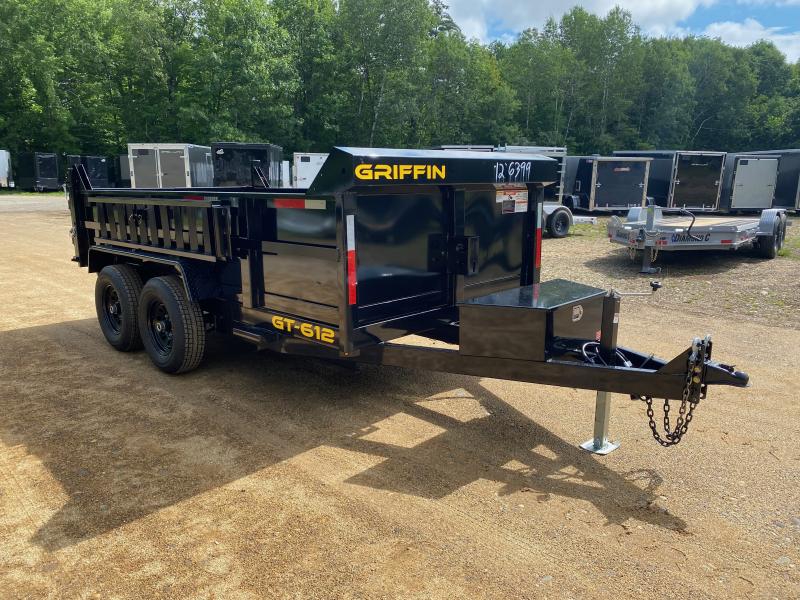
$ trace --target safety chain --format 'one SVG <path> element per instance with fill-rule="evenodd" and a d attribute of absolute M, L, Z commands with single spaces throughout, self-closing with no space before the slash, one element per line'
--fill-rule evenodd
<path fill-rule="evenodd" d="M 687 370 L 678 417 L 673 430 L 670 420 L 670 399 L 664 399 L 664 436 L 659 433 L 654 419 L 653 400 L 652 396 L 639 396 L 638 400 L 643 400 L 647 406 L 646 412 L 651 430 L 654 438 L 662 447 L 670 447 L 678 444 L 686 433 L 693 416 L 693 412 L 700 400 L 706 397 L 706 386 L 703 382 L 703 371 L 705 363 L 710 358 L 711 344 L 710 336 L 703 339 L 695 338 L 692 345 L 692 350 L 687 360 Z"/>
<path fill-rule="evenodd" d="M 646 252 L 651 252 L 651 263 L 656 262 L 659 254 L 659 247 L 645 247 L 643 251 Z M 631 261 L 636 261 L 637 257 L 636 258 L 637 247 L 634 245 L 629 245 L 628 247 L 629 257 Z"/>

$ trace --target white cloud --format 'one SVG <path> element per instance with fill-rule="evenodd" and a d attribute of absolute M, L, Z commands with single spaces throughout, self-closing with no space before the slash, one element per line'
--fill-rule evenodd
<path fill-rule="evenodd" d="M 595 14 L 605 15 L 615 6 L 619 6 L 632 14 L 634 20 L 646 34 L 653 36 L 684 36 L 693 34 L 721 38 L 724 42 L 738 46 L 747 46 L 761 39 L 771 40 L 792 62 L 800 60 L 800 32 L 781 27 L 766 27 L 752 17 L 741 21 L 723 21 L 711 23 L 702 31 L 692 30 L 679 25 L 702 7 L 707 7 L 717 4 L 719 0 L 585 0 L 581 2 L 554 0 L 449 0 L 450 12 L 466 36 L 486 42 L 496 38 L 504 39 L 510 32 L 514 34 L 531 27 L 541 27 L 551 15 L 557 19 L 577 5 Z M 800 5 L 800 0 L 737 0 L 738 4 L 783 6 Z"/>
<path fill-rule="evenodd" d="M 673 31 L 678 23 L 690 16 L 700 7 L 714 5 L 718 0 L 586 0 L 582 2 L 572 2 L 559 0 L 449 0 L 450 13 L 467 37 L 475 37 L 485 42 L 489 40 L 492 31 L 502 30 L 511 31 L 516 33 L 530 27 L 541 27 L 550 16 L 558 18 L 578 4 L 588 11 L 603 16 L 616 6 L 629 11 L 637 23 L 648 33 L 654 35 L 662 35 Z"/>
<path fill-rule="evenodd" d="M 766 27 L 755 19 L 749 18 L 742 22 L 729 21 L 710 23 L 703 32 L 704 36 L 719 38 L 729 44 L 737 46 L 747 46 L 762 39 L 772 41 L 787 57 L 789 61 L 794 62 L 800 59 L 800 31 L 787 31 L 785 27 Z"/>

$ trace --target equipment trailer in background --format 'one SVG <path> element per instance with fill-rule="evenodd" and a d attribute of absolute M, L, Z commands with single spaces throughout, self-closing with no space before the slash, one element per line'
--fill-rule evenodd
<path fill-rule="evenodd" d="M 782 247 L 788 222 L 787 212 L 783 209 L 768 209 L 755 216 L 696 216 L 685 210 L 650 207 L 630 209 L 624 221 L 614 215 L 606 225 L 610 242 L 624 245 L 633 251 L 644 251 L 642 273 L 650 274 L 658 272 L 650 266 L 660 251 L 737 250 L 744 247 L 753 248 L 762 256 L 770 259 L 775 257 Z"/>
<path fill-rule="evenodd" d="M 534 154 L 335 148 L 308 190 L 236 188 L 93 190 L 81 166 L 72 169 L 69 201 L 76 263 L 98 273 L 95 300 L 100 327 L 111 345 L 124 352 L 144 346 L 155 365 L 166 372 L 177 373 L 197 368 L 203 357 L 207 330 L 232 334 L 261 348 L 291 354 L 598 390 L 598 418 L 592 450 L 607 451 L 608 392 L 628 394 L 651 403 L 653 396 L 681 401 L 682 413 L 693 410 L 711 384 L 747 386 L 748 375 L 711 360 L 711 340 L 698 338 L 670 362 L 617 345 L 620 294 L 561 279 L 540 283 L 544 187 L 557 180 L 556 160 Z M 455 344 L 455 349 L 441 349 L 392 341 L 410 334 Z M 678 442 L 688 427 L 689 416 L 659 438 L 667 446 Z"/>

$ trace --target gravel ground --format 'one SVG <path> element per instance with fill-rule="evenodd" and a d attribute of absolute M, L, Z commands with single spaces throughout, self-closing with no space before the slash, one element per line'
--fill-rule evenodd
<path fill-rule="evenodd" d="M 173 378 L 153 369 L 144 353 L 121 354 L 109 349 L 96 325 L 92 297 L 94 278 L 70 262 L 69 221 L 62 199 L 16 199 L 13 211 L 0 197 L 0 236 L 5 250 L 0 270 L 0 593 L 3 598 L 129 597 L 322 598 L 640 598 L 646 595 L 686 598 L 796 598 L 800 589 L 800 386 L 797 382 L 797 255 L 766 262 L 742 255 L 665 260 L 664 288 L 655 299 L 623 301 L 620 343 L 670 357 L 682 350 L 693 334 L 714 333 L 716 358 L 748 370 L 754 386 L 746 390 L 716 388 L 699 408 L 685 442 L 665 451 L 650 438 L 642 405 L 615 395 L 611 431 L 623 446 L 606 458 L 587 454 L 576 446 L 590 436 L 594 396 L 586 391 L 389 368 L 363 368 L 355 372 L 321 362 L 256 353 L 234 341 L 213 338 L 205 364 L 196 372 Z M 560 277 L 628 290 L 647 287 L 622 249 L 611 247 L 598 226 L 566 239 L 545 241 L 545 278 Z"/>

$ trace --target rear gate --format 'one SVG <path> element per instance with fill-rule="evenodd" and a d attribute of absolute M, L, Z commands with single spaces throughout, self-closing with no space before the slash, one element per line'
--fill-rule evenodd
<path fill-rule="evenodd" d="M 594 199 L 594 206 L 589 209 L 615 208 L 624 208 L 643 205 L 648 166 L 648 161 L 596 161 L 596 179 Z"/>
<path fill-rule="evenodd" d="M 724 158 L 724 154 L 697 154 L 679 153 L 676 157 L 676 170 L 674 179 L 671 206 L 692 209 L 714 210 L 718 203 Z"/>
<path fill-rule="evenodd" d="M 775 187 L 777 176 L 778 160 L 773 158 L 739 158 L 736 163 L 731 204 L 731 209 L 764 209 L 771 208 L 775 192 Z"/>
<path fill-rule="evenodd" d="M 178 188 L 189 187 L 191 184 L 187 182 L 186 150 L 182 149 L 164 149 L 162 148 L 158 150 L 161 175 L 161 187 L 166 188 Z"/>
<path fill-rule="evenodd" d="M 159 188 L 158 175 L 158 166 L 156 153 L 155 149 L 132 148 L 130 151 L 132 171 L 131 172 L 131 182 L 133 188 Z"/>

